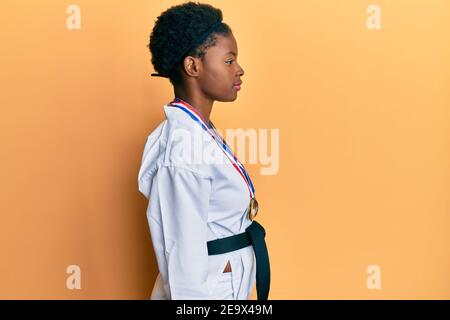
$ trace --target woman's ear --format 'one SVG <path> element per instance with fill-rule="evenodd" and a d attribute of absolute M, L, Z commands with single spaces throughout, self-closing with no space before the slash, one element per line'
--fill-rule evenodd
<path fill-rule="evenodd" d="M 185 73 L 190 76 L 194 76 L 194 77 L 198 76 L 200 69 L 200 65 L 201 63 L 199 58 L 194 57 L 190 56 L 186 56 L 183 61 L 183 68 Z"/>

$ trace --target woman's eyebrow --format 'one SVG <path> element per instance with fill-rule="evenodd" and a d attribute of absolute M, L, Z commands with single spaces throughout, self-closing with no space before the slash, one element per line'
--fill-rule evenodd
<path fill-rule="evenodd" d="M 236 58 L 237 56 L 237 54 L 235 52 L 231 51 L 230 51 L 226 54 L 231 54 L 235 56 Z"/>

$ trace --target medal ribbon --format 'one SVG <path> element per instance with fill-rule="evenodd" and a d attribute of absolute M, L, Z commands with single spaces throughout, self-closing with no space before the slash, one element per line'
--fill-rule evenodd
<path fill-rule="evenodd" d="M 205 131 L 207 131 L 220 147 L 230 161 L 234 167 L 242 177 L 246 183 L 248 187 L 250 195 L 250 199 L 254 198 L 254 194 L 255 192 L 254 187 L 250 178 L 244 167 L 237 158 L 228 146 L 224 139 L 216 134 L 215 129 L 216 129 L 210 120 L 211 126 L 208 125 L 202 115 L 196 109 L 186 102 L 179 98 L 175 98 L 172 102 L 170 102 L 169 106 L 177 107 L 185 112 L 194 120 L 200 124 Z M 222 143 L 219 143 L 218 139 L 222 141 Z"/>

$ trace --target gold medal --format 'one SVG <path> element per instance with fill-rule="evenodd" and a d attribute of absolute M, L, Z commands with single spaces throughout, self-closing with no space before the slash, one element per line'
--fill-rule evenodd
<path fill-rule="evenodd" d="M 259 208 L 258 203 L 255 197 L 251 198 L 248 210 L 248 215 L 249 219 L 253 221 L 257 214 Z"/>

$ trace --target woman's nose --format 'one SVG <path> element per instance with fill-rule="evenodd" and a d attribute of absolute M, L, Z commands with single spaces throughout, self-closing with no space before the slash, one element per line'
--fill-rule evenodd
<path fill-rule="evenodd" d="M 244 69 L 239 65 L 239 72 L 242 77 L 245 73 Z"/>

